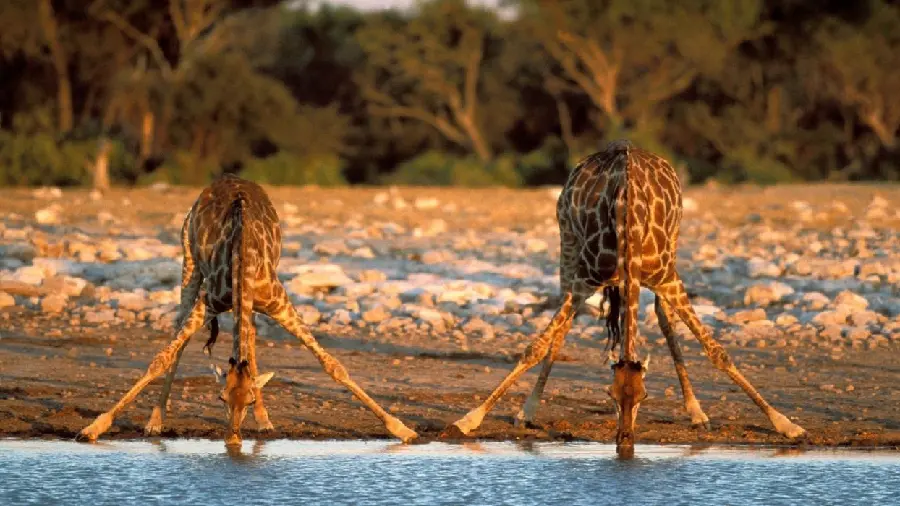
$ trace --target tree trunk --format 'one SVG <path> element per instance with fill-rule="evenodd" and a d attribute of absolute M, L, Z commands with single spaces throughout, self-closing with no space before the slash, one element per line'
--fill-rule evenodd
<path fill-rule="evenodd" d="M 884 124 L 886 123 L 874 113 L 869 113 L 863 117 L 864 122 L 870 127 L 885 148 L 892 150 L 896 145 L 897 139 L 893 132 L 889 127 Z"/>
<path fill-rule="evenodd" d="M 93 188 L 104 191 L 109 189 L 109 161 L 112 144 L 106 136 L 100 138 L 98 152 L 94 162 L 93 175 Z"/>
<path fill-rule="evenodd" d="M 68 60 L 59 39 L 58 29 L 52 5 L 50 0 L 40 0 L 38 7 L 42 29 L 50 52 L 57 77 L 58 127 L 60 133 L 66 133 L 71 131 L 73 127 L 73 113 L 71 81 L 68 69 Z"/>
<path fill-rule="evenodd" d="M 460 115 L 458 118 L 459 122 L 463 128 L 470 140 L 473 148 L 476 154 L 482 162 L 487 163 L 493 159 L 493 155 L 489 145 L 472 117 L 468 115 Z"/>
<path fill-rule="evenodd" d="M 554 97 L 556 103 L 560 126 L 561 138 L 567 150 L 567 155 L 570 156 L 575 153 L 575 137 L 572 130 L 572 124 L 571 115 L 567 104 L 565 100 L 562 96 L 556 95 Z"/>
<path fill-rule="evenodd" d="M 143 162 L 149 158 L 153 151 L 153 137 L 155 125 L 155 116 L 153 112 L 149 110 L 144 112 L 142 120 L 141 140 L 140 149 L 140 160 Z"/>

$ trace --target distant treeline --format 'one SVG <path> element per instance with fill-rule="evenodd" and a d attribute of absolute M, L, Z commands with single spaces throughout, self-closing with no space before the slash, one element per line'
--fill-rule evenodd
<path fill-rule="evenodd" d="M 302 1 L 244 0 L 3 0 L 0 4 L 0 185 L 131 184 L 161 180 L 199 185 L 224 171 L 275 184 L 346 184 L 529 185 L 562 183 L 573 162 L 612 139 L 624 138 L 668 156 L 691 181 L 889 180 L 900 178 L 900 1 L 872 0 L 508 0 L 501 14 L 457 0 L 422 1 L 415 9 L 362 12 L 343 7 L 308 7 Z"/>

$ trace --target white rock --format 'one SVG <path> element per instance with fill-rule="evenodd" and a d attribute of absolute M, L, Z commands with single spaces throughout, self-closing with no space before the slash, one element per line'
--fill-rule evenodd
<path fill-rule="evenodd" d="M 40 285 L 46 277 L 45 271 L 40 267 L 32 265 L 33 266 L 24 266 L 17 269 L 12 275 L 12 279 L 31 285 Z"/>
<path fill-rule="evenodd" d="M 373 199 L 373 203 L 379 206 L 382 206 L 388 203 L 390 199 L 390 195 L 386 192 L 380 192 L 375 195 Z"/>
<path fill-rule="evenodd" d="M 425 210 L 437 208 L 439 205 L 439 200 L 435 198 L 418 197 L 414 202 L 415 207 L 420 210 Z"/>
<path fill-rule="evenodd" d="M 89 323 L 103 323 L 112 322 L 115 318 L 115 312 L 109 308 L 108 310 L 92 311 L 85 314 L 84 320 Z"/>
<path fill-rule="evenodd" d="M 474 317 L 463 325 L 462 330 L 467 336 L 471 336 L 472 334 L 476 334 L 480 336 L 482 340 L 488 341 L 494 338 L 494 327 L 490 324 L 478 317 Z"/>
<path fill-rule="evenodd" d="M 830 299 L 825 295 L 819 292 L 808 292 L 803 295 L 801 299 L 805 306 L 812 310 L 819 310 L 823 309 L 831 303 Z"/>
<path fill-rule="evenodd" d="M 782 270 L 772 262 L 764 260 L 758 257 L 754 257 L 749 260 L 747 265 L 748 269 L 748 275 L 753 278 L 762 277 L 777 277 L 781 275 Z"/>
<path fill-rule="evenodd" d="M 788 285 L 780 282 L 773 282 L 769 283 L 752 285 L 745 292 L 744 299 L 744 303 L 748 305 L 754 304 L 762 306 L 766 306 L 773 303 L 781 300 L 786 296 L 794 293 L 794 289 Z"/>
<path fill-rule="evenodd" d="M 44 297 L 41 301 L 41 310 L 45 313 L 57 313 L 63 311 L 67 303 L 67 297 L 61 293 L 54 293 Z"/>
<path fill-rule="evenodd" d="M 683 197 L 682 203 L 683 211 L 688 212 L 694 212 L 698 210 L 699 206 L 696 201 L 692 198 L 688 197 Z"/>
<path fill-rule="evenodd" d="M 526 240 L 525 247 L 526 251 L 530 253 L 538 253 L 543 252 L 548 250 L 549 248 L 547 241 L 541 239 L 533 238 L 529 238 Z"/>
<path fill-rule="evenodd" d="M 850 291 L 846 290 L 839 293 L 834 300 L 834 305 L 838 307 L 845 306 L 851 310 L 863 310 L 868 307 L 868 303 L 867 299 Z"/>
<path fill-rule="evenodd" d="M 339 265 L 331 264 L 306 264 L 304 265 L 293 266 L 287 270 L 295 275 L 287 284 L 289 290 L 303 292 L 310 289 L 315 290 L 327 289 L 328 290 L 348 284 L 354 284 L 353 280 L 348 277 Z"/>
<path fill-rule="evenodd" d="M 35 219 L 38 223 L 43 224 L 55 224 L 59 222 L 59 218 L 57 210 L 51 207 L 49 208 L 41 209 L 35 213 Z"/>
<path fill-rule="evenodd" d="M 133 311 L 141 311 L 151 306 L 149 299 L 141 293 L 123 293 L 117 295 L 116 299 L 118 308 Z"/>
<path fill-rule="evenodd" d="M 13 306 L 15 305 L 15 298 L 11 295 L 4 292 L 0 292 L 0 309 Z"/>

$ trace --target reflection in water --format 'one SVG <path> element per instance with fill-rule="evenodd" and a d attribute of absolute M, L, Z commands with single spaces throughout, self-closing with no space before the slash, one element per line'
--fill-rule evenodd
<path fill-rule="evenodd" d="M 225 445 L 226 453 L 233 461 L 246 461 L 260 456 L 265 445 L 265 440 L 261 439 L 257 439 L 253 444 L 251 452 L 248 454 L 243 452 L 243 445 Z"/>
<path fill-rule="evenodd" d="M 725 448 L 701 445 L 683 446 L 636 445 L 627 459 L 610 444 L 582 443 L 497 442 L 433 443 L 406 446 L 389 441 L 303 441 L 269 440 L 244 441 L 243 446 L 223 451 L 222 440 L 170 440 L 115 441 L 93 444 L 46 441 L 0 440 L 0 505 L 39 504 L 222 504 L 242 498 L 253 504 L 299 503 L 358 504 L 598 504 L 605 496 L 625 504 L 837 504 L 860 503 L 887 504 L 895 502 L 896 484 L 900 482 L 900 454 L 889 452 L 818 451 L 793 448 Z"/>

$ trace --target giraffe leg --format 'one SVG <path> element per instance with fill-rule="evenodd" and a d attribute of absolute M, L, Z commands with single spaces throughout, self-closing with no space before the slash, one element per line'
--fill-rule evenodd
<path fill-rule="evenodd" d="M 572 324 L 572 319 L 568 319 L 563 324 L 556 334 L 551 345 L 550 350 L 544 358 L 542 368 L 533 390 L 523 406 L 515 416 L 514 423 L 515 427 L 524 426 L 532 423 L 535 417 L 540 401 L 554 362 L 558 353 L 561 348 L 570 329 Z"/>
<path fill-rule="evenodd" d="M 311 351 L 331 378 L 346 387 L 382 421 L 389 432 L 405 443 L 418 437 L 417 433 L 406 426 L 398 419 L 388 413 L 375 401 L 354 381 L 350 377 L 345 367 L 334 357 L 325 350 L 309 332 L 291 303 L 282 285 L 275 280 L 274 292 L 272 300 L 265 308 L 265 313 L 276 321 L 297 338 Z"/>
<path fill-rule="evenodd" d="M 769 404 L 736 367 L 723 347 L 712 337 L 710 332 L 701 324 L 691 305 L 681 280 L 677 278 L 673 281 L 660 288 L 659 293 L 672 305 L 674 310 L 687 325 L 704 347 L 707 356 L 716 368 L 727 373 L 734 383 L 741 387 L 745 392 L 768 418 L 778 432 L 790 438 L 795 438 L 805 435 L 806 431 L 798 425 L 793 423 L 786 417 Z"/>
<path fill-rule="evenodd" d="M 547 328 L 528 346 L 514 369 L 509 373 L 480 406 L 471 410 L 462 418 L 452 424 L 464 435 L 479 427 L 484 417 L 496 403 L 520 376 L 539 362 L 551 351 L 551 347 L 555 340 L 559 340 L 561 346 L 564 333 L 571 325 L 571 320 L 583 300 L 582 298 L 575 304 L 573 293 L 569 292 L 565 294 L 562 305 Z M 549 376 L 549 367 L 547 372 Z"/>
<path fill-rule="evenodd" d="M 177 352 L 173 362 L 167 373 L 157 406 L 153 408 L 150 418 L 144 429 L 145 435 L 151 436 L 161 434 L 166 413 L 168 399 L 180 359 L 184 350 L 183 345 Z M 201 299 L 200 294 L 203 278 L 199 271 L 194 269 L 194 264 L 188 248 L 186 248 L 183 266 L 180 314 L 185 315 L 195 301 Z M 181 315 L 180 319 L 185 318 Z"/>
<path fill-rule="evenodd" d="M 655 299 L 655 311 L 662 331 L 666 339 L 681 386 L 685 409 L 691 417 L 692 425 L 705 427 L 706 431 L 710 429 L 709 419 L 702 409 L 693 392 L 692 386 L 688 376 L 682 353 L 681 346 L 678 341 L 678 337 L 674 330 L 673 323 L 676 321 L 674 311 L 666 301 L 657 295 Z"/>
<path fill-rule="evenodd" d="M 171 388 L 179 362 L 185 348 L 183 345 L 177 352 L 173 362 L 167 373 L 161 393 L 158 405 L 153 408 L 150 419 L 144 429 L 145 435 L 150 436 L 158 435 L 162 432 L 163 424 L 167 410 L 167 403 Z"/>
<path fill-rule="evenodd" d="M 274 427 L 269 419 L 268 414 L 263 402 L 263 398 L 261 388 L 254 388 L 254 394 L 256 400 L 253 407 L 254 418 L 257 424 L 258 430 L 262 432 L 274 431 Z M 256 357 L 256 332 L 255 327 L 251 327 L 250 336 L 248 346 L 248 360 L 252 377 L 258 377 L 258 371 Z"/>
<path fill-rule="evenodd" d="M 195 302 L 193 308 L 185 319 L 184 324 L 180 327 L 174 340 L 165 348 L 156 355 L 149 366 L 147 371 L 113 408 L 97 417 L 94 422 L 80 432 L 76 439 L 81 440 L 94 441 L 103 433 L 109 429 L 115 416 L 122 410 L 152 381 L 172 366 L 176 356 L 193 334 L 203 326 L 205 317 L 206 309 L 204 301 L 199 298 Z"/>

